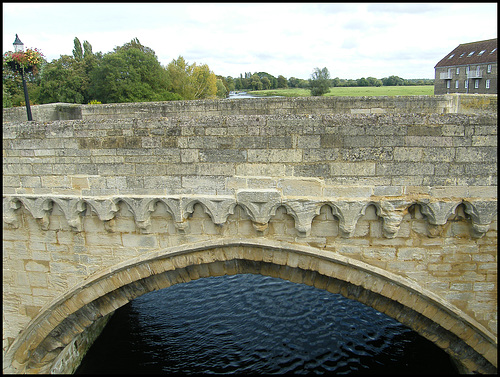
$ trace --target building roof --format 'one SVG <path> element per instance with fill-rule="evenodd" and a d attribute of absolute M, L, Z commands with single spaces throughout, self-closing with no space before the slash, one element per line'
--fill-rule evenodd
<path fill-rule="evenodd" d="M 461 44 L 439 61 L 434 68 L 443 67 L 465 65 L 473 64 L 496 63 L 497 61 L 497 38 L 481 41 Z"/>

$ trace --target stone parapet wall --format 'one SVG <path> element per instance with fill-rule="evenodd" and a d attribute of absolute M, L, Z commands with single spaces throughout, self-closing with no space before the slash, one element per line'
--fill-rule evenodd
<path fill-rule="evenodd" d="M 493 95 L 453 95 L 456 99 L 457 103 L 456 112 L 459 113 L 466 114 L 497 113 L 498 109 L 497 94 Z"/>
<path fill-rule="evenodd" d="M 186 101 L 147 103 L 94 105 L 82 105 L 82 119 L 116 118 L 150 118 L 180 116 L 199 116 L 212 115 L 221 116 L 244 115 L 288 115 L 311 114 L 359 114 L 382 113 L 446 113 L 453 112 L 454 104 L 447 96 L 406 96 L 396 97 L 379 96 L 375 97 L 306 97 L 284 98 L 258 98 Z"/>
<path fill-rule="evenodd" d="M 60 120 L 69 120 L 82 119 L 81 105 L 77 104 L 61 103 L 50 103 L 52 104 L 36 105 L 30 106 L 33 121 L 40 121 L 42 122 Z M 3 122 L 20 122 L 27 121 L 27 111 L 25 106 L 20 107 L 6 108 L 3 109 Z"/>
<path fill-rule="evenodd" d="M 232 194 L 240 188 L 282 188 L 285 195 L 330 196 L 348 190 L 332 191 L 331 186 L 365 186 L 372 196 L 371 187 L 396 193 L 416 187 L 452 186 L 454 192 L 475 187 L 491 187 L 497 185 L 497 115 L 427 114 L 369 114 L 339 115 L 300 115 L 212 116 L 165 118 L 154 119 L 86 120 L 42 122 L 5 123 L 3 131 L 4 152 L 3 187 L 5 194 L 60 194 L 93 195 L 126 194 L 160 195 L 165 194 Z"/>
<path fill-rule="evenodd" d="M 155 102 L 85 105 L 60 103 L 31 106 L 33 121 L 45 121 L 78 119 L 91 120 L 132 118 L 139 119 L 185 116 L 191 116 L 195 117 L 209 115 L 223 116 L 232 115 L 274 115 L 305 114 L 363 114 L 432 113 L 438 114 L 451 113 L 496 113 L 497 95 L 442 95 L 438 96 L 384 96 L 362 97 L 328 97 L 260 98 L 210 100 Z M 21 122 L 27 119 L 25 107 L 3 109 L 3 122 Z"/>

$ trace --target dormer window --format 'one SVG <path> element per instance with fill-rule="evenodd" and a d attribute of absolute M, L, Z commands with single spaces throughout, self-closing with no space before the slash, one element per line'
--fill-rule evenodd
<path fill-rule="evenodd" d="M 455 55 L 453 54 L 451 54 L 448 59 L 452 59 Z"/>
<path fill-rule="evenodd" d="M 476 51 L 473 51 L 469 53 L 467 57 L 471 57 L 474 53 Z"/>
<path fill-rule="evenodd" d="M 487 50 L 483 50 L 479 52 L 478 55 L 479 56 L 480 56 Z"/>
<path fill-rule="evenodd" d="M 460 58 L 462 58 L 465 54 L 466 53 L 462 53 L 459 57 Z"/>
<path fill-rule="evenodd" d="M 493 54 L 497 49 L 498 48 L 494 48 L 490 53 L 491 54 Z"/>

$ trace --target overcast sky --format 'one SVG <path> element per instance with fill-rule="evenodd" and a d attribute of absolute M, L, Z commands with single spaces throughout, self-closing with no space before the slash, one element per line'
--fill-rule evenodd
<path fill-rule="evenodd" d="M 107 53 L 137 37 L 143 45 L 154 50 L 161 64 L 165 66 L 180 55 L 189 63 L 206 64 L 217 75 L 239 77 L 240 73 L 264 71 L 275 76 L 309 78 L 315 67 L 327 67 L 332 78 L 353 79 L 372 76 L 380 79 L 392 75 L 404 78 L 434 78 L 434 66 L 448 53 L 460 44 L 488 39 L 497 38 L 497 3 L 489 3 L 3 3 L 3 52 L 12 50 L 16 32 L 26 47 L 39 48 L 49 61 L 72 53 L 74 37 L 90 42 L 95 52 Z"/>

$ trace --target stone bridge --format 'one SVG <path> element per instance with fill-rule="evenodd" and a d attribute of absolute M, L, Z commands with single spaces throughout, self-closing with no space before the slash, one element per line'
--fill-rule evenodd
<path fill-rule="evenodd" d="M 497 369 L 497 143 L 496 96 L 463 96 L 260 99 L 100 105 L 57 105 L 33 107 L 34 122 L 20 120 L 15 110 L 4 110 L 3 137 L 3 344 L 5 373 L 72 373 L 113 311 L 144 293 L 202 277 L 244 273 L 263 274 L 313 286 L 357 300 L 391 316 L 444 349 L 464 372 L 495 373 Z"/>

